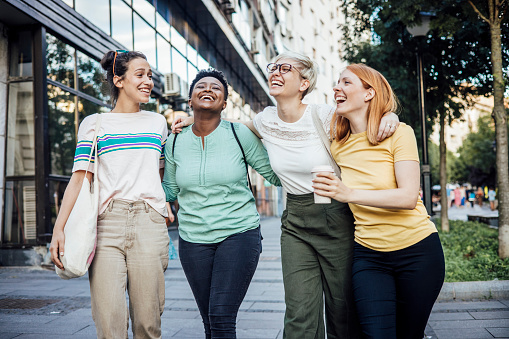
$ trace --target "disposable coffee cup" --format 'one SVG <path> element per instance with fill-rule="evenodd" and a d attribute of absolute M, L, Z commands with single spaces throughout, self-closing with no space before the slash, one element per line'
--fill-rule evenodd
<path fill-rule="evenodd" d="M 316 178 L 318 173 L 334 173 L 332 166 L 328 165 L 323 165 L 319 166 L 315 166 L 311 171 L 314 180 Z M 331 198 L 319 195 L 318 196 L 315 192 L 314 195 L 314 202 L 317 204 L 327 204 L 331 203 Z"/>

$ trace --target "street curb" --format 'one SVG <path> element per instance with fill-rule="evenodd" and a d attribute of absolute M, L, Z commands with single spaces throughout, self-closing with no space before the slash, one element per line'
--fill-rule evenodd
<path fill-rule="evenodd" d="M 444 283 L 441 291 L 437 299 L 439 301 L 465 300 L 482 299 L 509 299 L 509 280 L 496 280 L 492 281 L 484 281 L 462 282 L 456 282 Z"/>

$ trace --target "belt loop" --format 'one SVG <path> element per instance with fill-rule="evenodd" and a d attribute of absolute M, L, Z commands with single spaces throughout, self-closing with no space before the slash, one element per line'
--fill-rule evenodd
<path fill-rule="evenodd" d="M 145 212 L 148 213 L 149 213 L 149 206 L 147 202 L 145 200 L 144 202 L 145 208 Z"/>
<path fill-rule="evenodd" d="M 112 198 L 112 201 L 111 199 L 108 207 L 110 212 L 112 211 L 113 207 L 114 200 Z"/>

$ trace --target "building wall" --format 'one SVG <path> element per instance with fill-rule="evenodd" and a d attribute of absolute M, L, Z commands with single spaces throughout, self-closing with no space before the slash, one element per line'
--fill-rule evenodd
<path fill-rule="evenodd" d="M 278 51 L 291 50 L 305 54 L 317 62 L 319 69 L 316 89 L 306 98 L 308 102 L 334 104 L 332 87 L 336 84 L 341 70 L 348 65 L 340 57 L 341 32 L 338 26 L 344 21 L 344 17 L 339 8 L 338 2 L 333 0 L 299 1 L 279 0 L 278 14 L 280 19 L 275 40 Z"/>
<path fill-rule="evenodd" d="M 445 138 L 447 149 L 457 155 L 458 150 L 462 145 L 468 134 L 472 132 L 476 132 L 478 130 L 477 121 L 482 116 L 491 114 L 493 107 L 493 97 L 478 97 L 476 103 L 473 107 L 466 109 L 462 117 L 456 119 L 448 126 L 446 126 L 445 133 Z M 438 145 L 440 140 L 439 133 L 440 128 L 439 123 L 436 123 L 433 129 L 433 133 L 430 137 L 431 141 Z"/>
<path fill-rule="evenodd" d="M 0 151 L 1 154 L 5 154 L 6 140 L 6 127 L 7 105 L 7 88 L 8 66 L 8 41 L 6 28 L 0 21 Z M 0 206 L 2 207 L 0 215 L 0 225 L 3 225 L 3 210 L 4 188 L 4 179 L 5 157 L 0 155 Z M 0 243 L 2 239 L 2 232 L 0 232 Z"/>

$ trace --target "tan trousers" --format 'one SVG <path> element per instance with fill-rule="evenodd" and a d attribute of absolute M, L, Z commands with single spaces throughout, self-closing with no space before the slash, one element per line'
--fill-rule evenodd
<path fill-rule="evenodd" d="M 164 217 L 143 201 L 131 202 L 120 200 L 112 200 L 104 213 L 98 217 L 98 229 L 96 254 L 89 270 L 89 276 L 92 305 L 92 315 L 96 326 L 98 338 L 122 339 L 128 337 L 129 314 L 131 318 L 134 338 L 161 338 L 161 315 L 164 309 L 165 293 L 164 273 L 168 264 L 169 237 Z M 129 296 L 129 310 L 126 301 L 126 288 Z"/>

